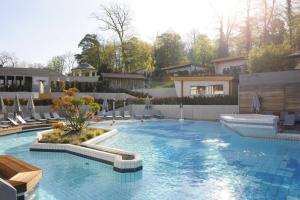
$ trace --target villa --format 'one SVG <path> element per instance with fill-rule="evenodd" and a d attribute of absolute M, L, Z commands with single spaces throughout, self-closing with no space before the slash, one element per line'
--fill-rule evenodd
<path fill-rule="evenodd" d="M 88 64 L 79 64 L 76 68 L 72 69 L 72 73 L 66 76 L 49 70 L 50 69 L 20 68 L 14 68 L 4 67 L 0 68 L 0 92 L 12 92 L 16 91 L 23 92 L 38 92 L 39 94 L 50 93 L 51 91 L 51 83 L 63 81 L 66 82 L 94 83 L 96 83 L 100 80 L 104 80 L 108 82 L 109 88 L 116 89 L 122 88 L 123 89 L 139 89 L 145 87 L 145 76 L 138 74 L 114 73 L 101 73 L 101 76 L 97 74 L 96 69 L 92 66 Z"/>
<path fill-rule="evenodd" d="M 200 96 L 227 95 L 232 95 L 238 91 L 233 91 L 233 82 L 234 78 L 230 76 L 177 76 L 175 77 L 171 77 L 175 84 L 176 92 L 178 97 Z"/>

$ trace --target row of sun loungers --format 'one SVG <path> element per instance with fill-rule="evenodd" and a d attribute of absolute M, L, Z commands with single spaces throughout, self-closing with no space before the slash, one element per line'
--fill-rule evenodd
<path fill-rule="evenodd" d="M 31 117 L 23 118 L 22 116 L 18 115 L 17 115 L 14 117 L 11 116 L 7 117 L 7 119 L 0 121 L 0 128 L 7 128 L 11 126 L 7 124 L 10 124 L 14 126 L 25 125 L 30 125 L 46 123 L 51 120 L 64 120 L 65 118 L 59 116 L 57 112 L 53 112 L 51 117 L 50 113 L 47 112 L 43 114 L 44 118 L 43 119 L 39 113 L 34 113 Z"/>
<path fill-rule="evenodd" d="M 145 110 L 141 112 L 135 112 L 133 115 L 134 118 L 137 119 L 141 119 L 158 118 L 164 118 L 159 110 Z M 124 111 L 124 115 L 122 115 L 120 111 L 115 111 L 115 115 L 113 117 L 113 112 L 111 111 L 109 112 L 107 112 L 106 115 L 97 115 L 103 117 L 106 119 L 128 119 L 132 118 L 131 113 L 130 115 L 129 111 Z"/>

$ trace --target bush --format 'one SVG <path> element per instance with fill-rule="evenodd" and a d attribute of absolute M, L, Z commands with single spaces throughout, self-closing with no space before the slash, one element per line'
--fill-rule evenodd
<path fill-rule="evenodd" d="M 86 128 L 81 130 L 80 134 L 76 135 L 71 135 L 67 133 L 69 132 L 60 129 L 56 129 L 49 133 L 43 135 L 42 140 L 41 138 L 40 142 L 45 143 L 56 143 L 73 144 L 78 145 L 82 142 L 84 142 L 88 140 L 98 136 L 106 132 L 108 132 L 107 131 L 103 129 L 91 128 Z"/>
<path fill-rule="evenodd" d="M 273 71 L 281 71 L 294 69 L 294 68 L 296 64 L 293 60 L 288 58 L 287 56 L 292 53 L 292 49 L 290 45 L 286 43 L 281 44 L 277 45 L 272 44 L 261 48 L 253 49 L 250 52 L 248 58 L 247 68 L 250 73 L 272 72 Z"/>
<path fill-rule="evenodd" d="M 14 100 L 11 98 L 4 98 L 3 100 L 5 105 L 8 106 L 12 106 L 14 104 Z"/>
<path fill-rule="evenodd" d="M 52 104 L 52 99 L 34 99 L 34 102 L 35 106 L 48 106 Z"/>
<path fill-rule="evenodd" d="M 23 106 L 27 105 L 28 101 L 28 99 L 24 98 L 20 98 L 19 101 L 21 106 Z"/>
<path fill-rule="evenodd" d="M 179 97 L 155 98 L 150 101 L 154 105 L 179 105 L 181 102 L 185 105 L 237 105 L 238 103 L 238 97 L 236 96 L 228 96 L 221 95 L 217 96 L 213 96 L 207 97 L 203 96 L 193 97 L 183 97 L 182 99 Z M 128 102 L 130 104 L 145 104 L 145 99 L 139 98 L 137 99 L 129 99 Z"/>

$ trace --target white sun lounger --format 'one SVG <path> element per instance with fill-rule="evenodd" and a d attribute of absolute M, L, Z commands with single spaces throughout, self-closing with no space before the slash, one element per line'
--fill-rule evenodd
<path fill-rule="evenodd" d="M 124 118 L 127 119 L 131 118 L 131 116 L 129 112 L 130 111 L 124 111 Z"/>
<path fill-rule="evenodd" d="M 42 122 L 33 121 L 29 122 L 28 122 L 21 117 L 20 115 L 16 115 L 16 120 L 17 120 L 23 124 L 38 124 Z"/>
<path fill-rule="evenodd" d="M 120 111 L 115 111 L 115 118 L 118 119 L 122 119 L 123 117 L 121 115 Z"/>
<path fill-rule="evenodd" d="M 135 112 L 134 117 L 134 118 L 139 119 L 141 119 L 145 116 L 140 112 Z"/>
<path fill-rule="evenodd" d="M 111 111 L 107 112 L 107 115 L 104 117 L 107 119 L 113 119 L 113 115 Z"/>
<path fill-rule="evenodd" d="M 60 120 L 65 120 L 65 118 L 60 116 L 59 115 L 57 112 L 52 112 L 52 115 L 55 119 Z"/>
<path fill-rule="evenodd" d="M 50 116 L 50 113 L 47 112 L 45 113 L 44 114 L 45 119 L 50 120 L 56 120 L 56 118 Z"/>
<path fill-rule="evenodd" d="M 47 121 L 47 119 L 43 119 L 40 115 L 39 113 L 36 113 L 33 115 L 34 119 L 35 119 L 39 121 L 43 122 Z"/>
<path fill-rule="evenodd" d="M 151 115 L 149 110 L 145 110 L 143 114 L 144 118 L 148 119 L 152 117 L 152 115 Z"/>
<path fill-rule="evenodd" d="M 7 118 L 14 126 L 18 126 L 20 124 L 17 122 L 13 119 L 9 117 Z"/>
<path fill-rule="evenodd" d="M 153 114 L 154 117 L 157 118 L 163 118 L 163 116 L 159 110 L 155 110 Z"/>

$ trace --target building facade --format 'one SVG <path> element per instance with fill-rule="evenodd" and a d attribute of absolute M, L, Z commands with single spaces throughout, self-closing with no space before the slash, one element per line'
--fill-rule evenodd
<path fill-rule="evenodd" d="M 185 72 L 187 74 L 185 75 L 190 75 L 194 73 L 198 73 L 205 72 L 206 70 L 205 68 L 200 66 L 201 65 L 195 64 L 190 63 L 188 64 L 180 65 L 165 67 L 161 69 L 163 71 L 170 75 L 174 76 L 179 75 Z"/>
<path fill-rule="evenodd" d="M 0 91 L 5 92 L 25 91 L 28 92 L 38 92 L 41 94 L 50 92 L 50 85 L 51 81 L 55 81 L 58 79 L 63 77 L 64 76 L 54 72 L 47 69 L 24 68 L 15 68 L 3 67 L 1 68 L 0 69 Z"/>
<path fill-rule="evenodd" d="M 110 89 L 125 89 L 129 90 L 136 89 L 141 89 L 145 87 L 145 76 L 140 74 L 111 73 L 102 73 L 101 76 L 97 74 L 97 70 L 89 64 L 80 64 L 77 68 L 72 69 L 72 73 L 68 76 L 63 75 L 56 72 L 51 71 L 48 69 L 20 68 L 14 68 L 4 67 L 0 68 L 0 92 L 37 92 L 40 94 L 46 94 L 51 92 L 51 87 L 56 86 L 61 83 L 80 83 L 81 86 L 95 87 L 102 84 L 101 80 L 102 81 L 106 81 Z M 86 87 L 82 87 L 83 93 Z"/>
<path fill-rule="evenodd" d="M 246 58 L 242 56 L 238 56 L 240 57 L 230 57 L 215 59 L 211 61 L 213 63 L 215 71 L 215 74 L 220 75 L 224 75 L 222 74 L 229 75 L 237 76 L 240 74 L 245 72 L 246 70 Z"/>

